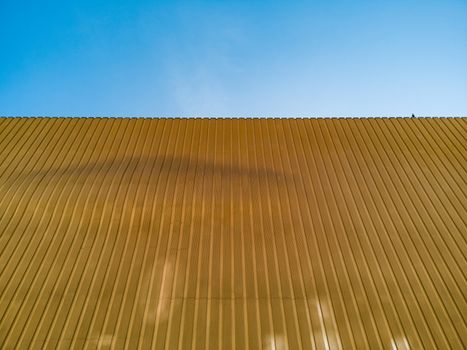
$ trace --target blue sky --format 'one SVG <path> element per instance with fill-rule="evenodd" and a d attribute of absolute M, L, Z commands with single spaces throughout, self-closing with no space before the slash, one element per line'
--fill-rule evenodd
<path fill-rule="evenodd" d="M 416 0 L 254 1 L 166 1 L 124 0 L 36 1 L 0 0 L 0 115 L 9 116 L 335 116 L 457 115 L 467 116 L 467 0 Z"/>

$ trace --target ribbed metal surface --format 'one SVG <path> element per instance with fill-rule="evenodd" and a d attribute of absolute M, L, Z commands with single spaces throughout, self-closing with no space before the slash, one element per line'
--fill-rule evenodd
<path fill-rule="evenodd" d="M 0 119 L 0 348 L 93 348 L 97 347 L 175 349 L 422 349 L 463 349 L 467 347 L 466 261 L 467 251 L 466 171 L 467 119 L 267 119 L 38 119 Z"/>

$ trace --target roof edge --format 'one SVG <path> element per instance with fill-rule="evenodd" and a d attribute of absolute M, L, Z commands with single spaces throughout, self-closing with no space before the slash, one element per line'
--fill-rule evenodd
<path fill-rule="evenodd" d="M 418 116 L 414 117 L 408 116 L 372 116 L 368 117 L 364 116 L 250 116 L 246 117 L 238 116 L 153 116 L 155 117 L 147 116 L 137 116 L 133 117 L 129 116 L 91 116 L 87 117 L 83 116 L 4 116 L 0 115 L 0 119 L 59 119 L 63 118 L 76 119 L 184 119 L 219 119 L 223 120 L 230 119 L 238 119 L 242 120 L 249 119 L 321 119 L 413 119 L 460 119 L 467 118 L 467 116 Z"/>

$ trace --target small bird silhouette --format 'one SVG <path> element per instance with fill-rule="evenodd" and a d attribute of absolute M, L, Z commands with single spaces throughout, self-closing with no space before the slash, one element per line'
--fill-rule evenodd
<path fill-rule="evenodd" d="M 414 118 L 415 118 L 415 115 L 413 113 L 411 117 Z"/>

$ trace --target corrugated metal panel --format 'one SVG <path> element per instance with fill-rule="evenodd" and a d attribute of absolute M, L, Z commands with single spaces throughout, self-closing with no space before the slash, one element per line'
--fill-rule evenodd
<path fill-rule="evenodd" d="M 113 347 L 172 349 L 340 349 L 376 349 L 467 348 L 466 184 L 467 119 L 236 119 L 0 119 L 0 348 Z"/>

